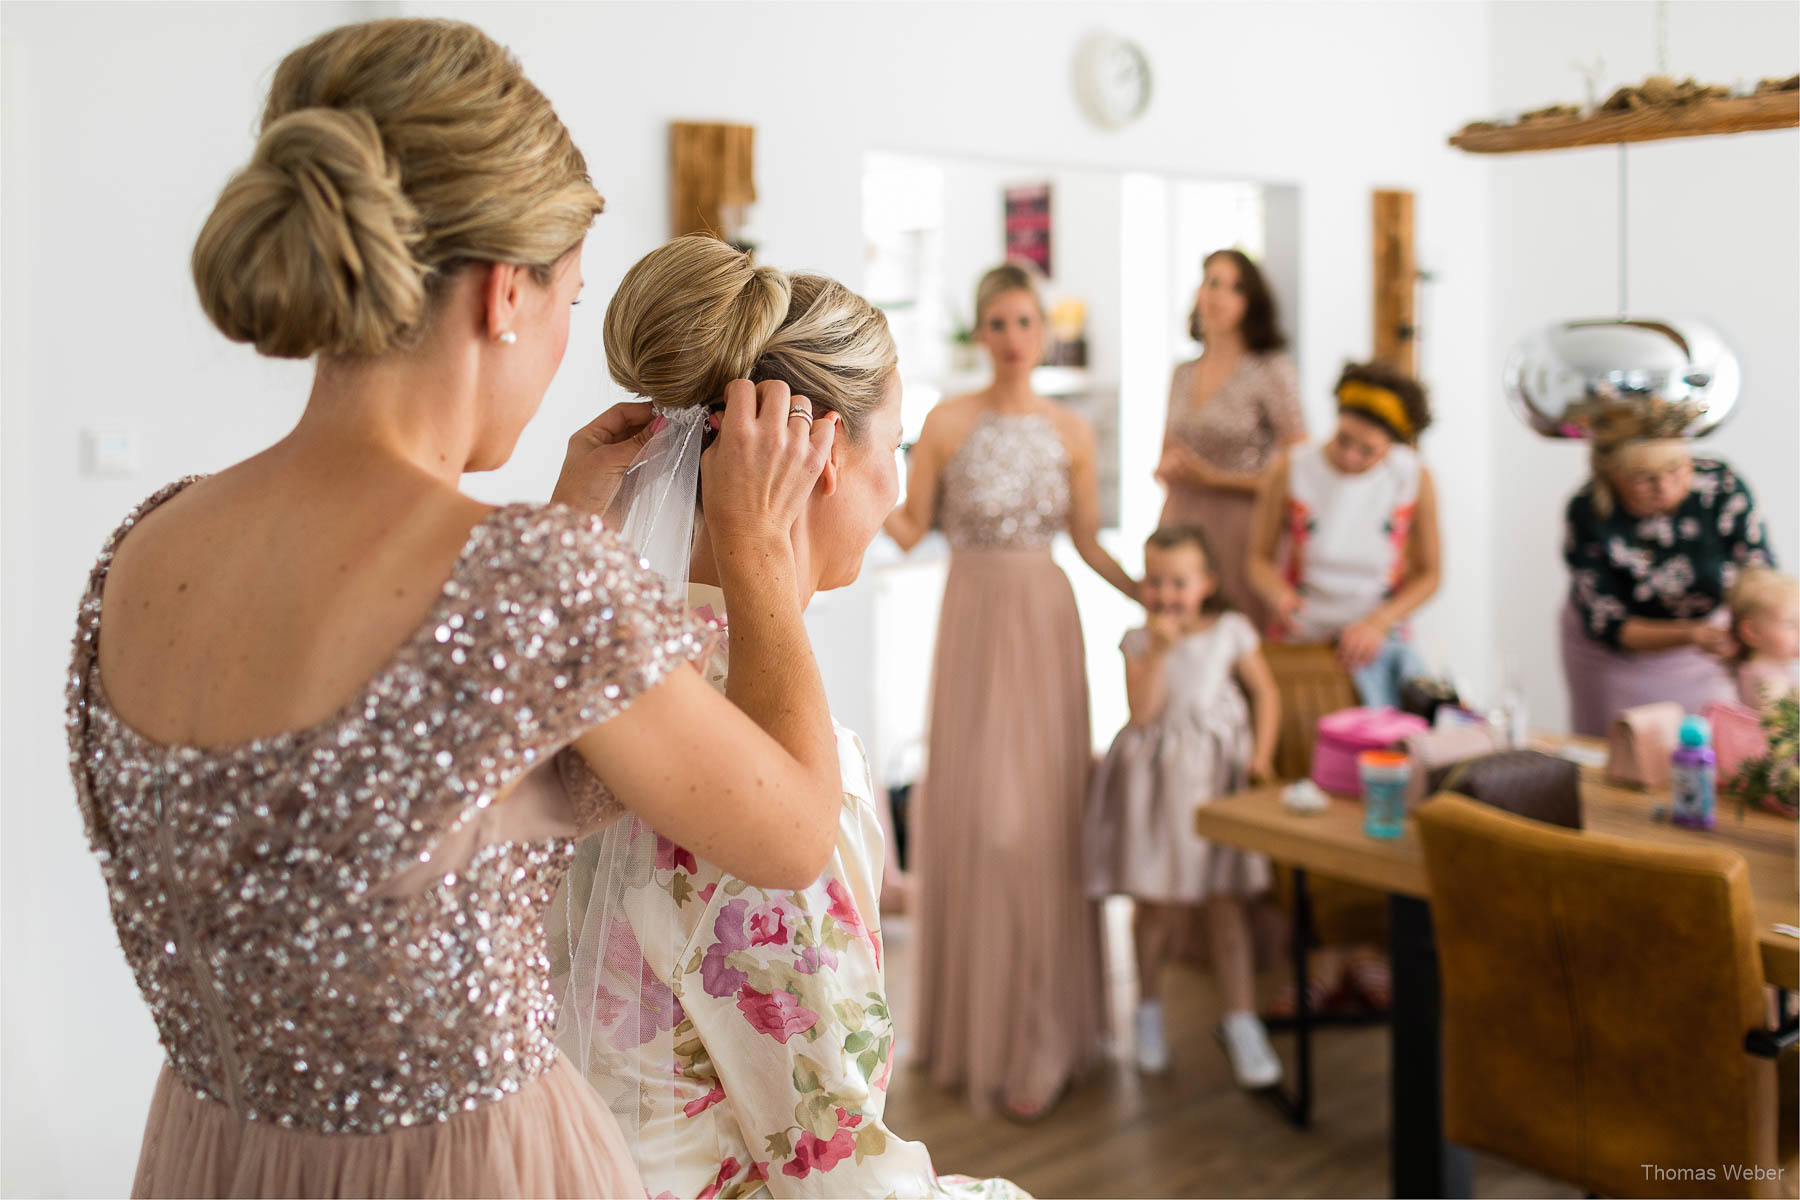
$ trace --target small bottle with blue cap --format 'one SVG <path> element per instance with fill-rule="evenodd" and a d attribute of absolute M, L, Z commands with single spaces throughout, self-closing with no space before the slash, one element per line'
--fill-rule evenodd
<path fill-rule="evenodd" d="M 1688 715 L 1680 728 L 1679 747 L 1673 752 L 1671 766 L 1672 806 L 1670 818 L 1673 823 L 1692 828 L 1713 829 L 1715 820 L 1717 759 L 1711 744 L 1710 724 L 1702 716 Z"/>

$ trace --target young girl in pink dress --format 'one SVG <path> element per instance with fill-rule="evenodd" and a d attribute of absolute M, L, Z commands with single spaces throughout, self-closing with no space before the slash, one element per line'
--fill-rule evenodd
<path fill-rule="evenodd" d="M 1751 567 L 1740 575 L 1729 597 L 1733 634 L 1741 650 L 1736 672 L 1740 702 L 1759 710 L 1796 690 L 1796 662 L 1800 655 L 1800 590 L 1794 579 L 1768 568 Z"/>
<path fill-rule="evenodd" d="M 1250 619 L 1225 605 L 1204 534 L 1195 526 L 1165 526 L 1147 540 L 1141 595 L 1147 622 L 1123 638 L 1130 720 L 1115 739 L 1094 780 L 1087 819 L 1088 877 L 1090 895 L 1129 894 L 1137 901 L 1134 930 L 1142 1001 L 1136 1015 L 1136 1055 L 1139 1068 L 1153 1072 L 1168 1068 L 1160 995 L 1160 971 L 1197 907 L 1206 911 L 1212 963 L 1224 1010 L 1218 1033 L 1239 1084 L 1250 1089 L 1277 1082 L 1281 1069 L 1253 1007 L 1254 974 L 1245 901 L 1270 887 L 1270 866 L 1263 856 L 1209 843 L 1192 831 L 1193 807 L 1257 781 L 1271 781 L 1280 699 Z"/>

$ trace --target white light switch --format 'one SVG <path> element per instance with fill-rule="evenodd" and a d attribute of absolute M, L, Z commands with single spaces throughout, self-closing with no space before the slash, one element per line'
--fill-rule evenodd
<path fill-rule="evenodd" d="M 139 468 L 139 452 L 136 434 L 133 430 L 120 427 L 87 429 L 83 431 L 87 473 L 92 476 L 105 477 L 120 477 L 135 474 Z"/>

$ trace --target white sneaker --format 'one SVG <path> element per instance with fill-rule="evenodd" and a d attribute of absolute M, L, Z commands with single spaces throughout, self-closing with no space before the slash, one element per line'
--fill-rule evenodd
<path fill-rule="evenodd" d="M 1282 1067 L 1269 1042 L 1262 1022 L 1252 1013 L 1236 1012 L 1226 1016 L 1216 1032 L 1224 1048 L 1239 1086 L 1251 1090 L 1274 1086 L 1282 1077 Z"/>
<path fill-rule="evenodd" d="M 1160 1001 L 1146 1001 L 1141 1003 L 1135 1015 L 1136 1061 L 1140 1070 L 1149 1073 L 1160 1073 L 1169 1069 L 1170 1055 L 1164 1031 L 1163 1012 Z"/>

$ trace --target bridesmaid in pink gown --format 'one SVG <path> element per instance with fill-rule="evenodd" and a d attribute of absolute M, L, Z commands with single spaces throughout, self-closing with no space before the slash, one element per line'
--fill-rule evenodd
<path fill-rule="evenodd" d="M 721 698 L 690 665 L 705 656 L 708 633 L 598 520 L 563 503 L 488 508 L 459 493 L 460 474 L 503 464 L 561 361 L 580 278 L 580 246 L 601 203 L 566 129 L 507 53 L 468 24 L 394 19 L 335 30 L 294 52 L 277 69 L 255 158 L 229 183 L 200 235 L 193 270 L 205 309 L 224 333 L 273 356 L 318 358 L 313 390 L 297 428 L 269 449 L 214 476 L 167 486 L 131 514 L 105 544 L 80 606 L 66 708 L 73 784 L 122 946 L 167 1054 L 147 1123 L 134 1194 L 191 1196 L 642 1195 L 643 1187 L 613 1116 L 554 1044 L 544 914 L 578 837 L 629 810 L 763 887 L 804 886 L 829 860 L 841 798 L 833 731 L 801 619 L 788 532 L 822 467 L 836 425 L 778 383 L 733 382 L 705 479 L 708 515 L 751 554 L 721 562 L 746 684 Z M 603 504 L 632 455 L 649 406 L 625 406 L 576 435 L 558 495 Z M 599 803 L 563 782 L 585 765 L 607 781 L 617 803 Z"/>
<path fill-rule="evenodd" d="M 1285 352 L 1272 297 L 1260 269 L 1241 251 L 1227 249 L 1208 254 L 1190 323 L 1190 334 L 1204 345 L 1200 358 L 1176 366 L 1171 381 L 1164 449 L 1156 475 L 1168 491 L 1159 525 L 1196 525 L 1204 530 L 1216 554 L 1221 594 L 1234 608 L 1250 617 L 1258 632 L 1267 632 L 1269 615 L 1265 602 L 1248 581 L 1247 567 L 1256 488 L 1281 451 L 1306 439 L 1294 365 Z"/>
<path fill-rule="evenodd" d="M 936 523 L 953 547 L 937 635 L 926 768 L 918 809 L 920 1059 L 941 1086 L 962 1087 L 979 1110 L 999 1101 L 1012 1116 L 1033 1120 L 1050 1110 L 1069 1080 L 1095 1059 L 1102 1020 L 1097 920 L 1082 884 L 1081 823 L 1092 753 L 1082 632 L 1071 586 L 1049 553 L 1055 536 L 1066 529 L 1086 563 L 1130 597 L 1137 585 L 1099 543 L 1094 436 L 1081 417 L 1031 392 L 1030 373 L 1043 351 L 1043 316 L 1031 277 L 1010 264 L 987 273 L 976 296 L 978 337 L 993 359 L 994 381 L 985 391 L 946 401 L 932 411 L 911 459 L 907 497 L 884 527 L 906 549 Z"/>

